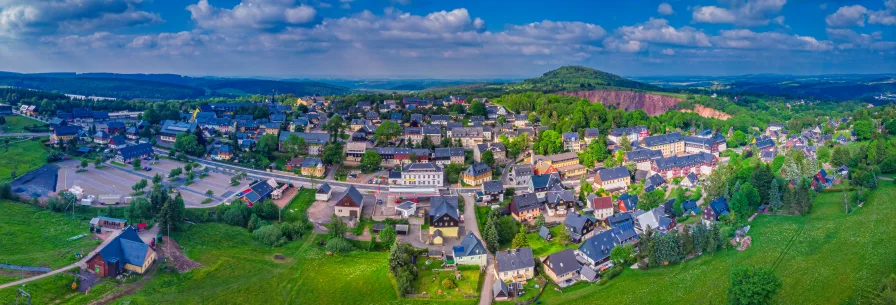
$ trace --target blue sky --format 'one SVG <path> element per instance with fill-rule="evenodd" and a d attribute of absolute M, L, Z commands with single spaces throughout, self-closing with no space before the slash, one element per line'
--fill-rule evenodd
<path fill-rule="evenodd" d="M 590 1 L 473 0 L 182 0 L 0 0 L 0 70 L 24 72 L 72 71 L 77 72 L 166 73 L 200 76 L 223 76 L 385 78 L 464 78 L 531 77 L 563 65 L 584 65 L 627 76 L 682 75 L 735 75 L 765 73 L 810 75 L 844 73 L 896 73 L 896 0 L 714 0 L 688 1 L 672 0 Z"/>

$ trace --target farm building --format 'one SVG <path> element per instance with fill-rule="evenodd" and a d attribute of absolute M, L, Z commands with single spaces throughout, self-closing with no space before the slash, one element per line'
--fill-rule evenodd
<path fill-rule="evenodd" d="M 156 255 L 155 251 L 142 241 L 133 227 L 126 227 L 124 231 L 102 249 L 92 258 L 87 263 L 87 270 L 100 276 L 114 277 L 126 270 L 142 274 L 149 268 L 156 259 Z"/>

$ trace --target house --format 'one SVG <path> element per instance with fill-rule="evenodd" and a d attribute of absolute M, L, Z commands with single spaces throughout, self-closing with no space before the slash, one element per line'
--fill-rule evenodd
<path fill-rule="evenodd" d="M 664 156 L 671 156 L 685 151 L 684 140 L 680 132 L 666 134 L 646 137 L 641 140 L 641 144 L 648 149 L 661 151 Z"/>
<path fill-rule="evenodd" d="M 627 193 L 624 193 L 617 198 L 617 209 L 621 212 L 631 212 L 637 209 L 638 199 L 638 195 L 631 195 Z"/>
<path fill-rule="evenodd" d="M 81 129 L 80 127 L 76 126 L 59 126 L 54 129 L 51 138 L 52 142 L 57 143 L 57 144 L 69 141 L 75 138 L 75 137 Z"/>
<path fill-rule="evenodd" d="M 619 227 L 630 227 L 634 228 L 634 218 L 630 212 L 624 212 L 620 213 L 614 214 L 606 218 L 606 225 L 612 228 Z"/>
<path fill-rule="evenodd" d="M 686 176 L 682 179 L 679 185 L 686 188 L 692 188 L 696 187 L 699 183 L 699 179 L 695 173 L 691 172 Z"/>
<path fill-rule="evenodd" d="M 845 164 L 837 169 L 837 173 L 842 177 L 847 177 L 849 172 L 849 169 Z"/>
<path fill-rule="evenodd" d="M 482 144 L 478 144 L 474 146 L 473 155 L 474 161 L 478 162 L 482 162 L 482 154 L 487 151 L 491 151 L 493 155 L 494 159 L 496 163 L 503 163 L 506 158 L 506 147 L 501 143 L 484 143 Z"/>
<path fill-rule="evenodd" d="M 568 151 L 575 152 L 579 152 L 583 149 L 583 144 L 577 132 L 567 132 L 562 134 L 562 141 L 564 149 Z"/>
<path fill-rule="evenodd" d="M 542 262 L 544 266 L 544 271 L 551 279 L 554 283 L 562 287 L 568 286 L 576 281 L 579 277 L 579 271 L 581 266 L 577 260 L 574 249 L 565 249 L 565 250 L 551 254 Z"/>
<path fill-rule="evenodd" d="M 833 183 L 834 177 L 826 172 L 823 168 L 812 177 L 811 186 L 815 191 L 821 191 L 822 189 L 831 187 Z"/>
<path fill-rule="evenodd" d="M 447 130 L 447 135 L 452 141 L 456 141 L 456 139 L 460 139 L 463 147 L 472 149 L 475 145 L 483 143 L 491 139 L 490 135 L 486 135 L 485 130 L 481 127 L 454 127 Z"/>
<path fill-rule="evenodd" d="M 664 178 L 669 179 L 686 176 L 691 173 L 699 175 L 706 175 L 711 173 L 717 165 L 718 157 L 709 153 L 702 152 L 690 155 L 678 156 L 673 156 L 652 160 L 651 171 L 656 173 Z"/>
<path fill-rule="evenodd" d="M 257 203 L 262 201 L 268 197 L 272 194 L 276 185 L 272 185 L 272 181 L 260 181 L 256 183 L 240 193 L 240 199 L 246 203 L 250 207 Z"/>
<path fill-rule="evenodd" d="M 127 146 L 119 149 L 115 157 L 116 161 L 127 164 L 131 163 L 135 159 L 139 159 L 148 157 L 153 155 L 154 151 L 152 145 L 148 143 L 136 144 L 138 145 Z"/>
<path fill-rule="evenodd" d="M 765 163 L 769 163 L 773 161 L 777 155 L 777 151 L 773 149 L 771 150 L 765 150 L 761 151 L 760 155 L 760 159 Z"/>
<path fill-rule="evenodd" d="M 599 279 L 599 275 L 597 271 L 596 272 L 593 268 L 586 266 L 582 266 L 579 272 L 581 280 L 589 282 L 593 282 Z"/>
<path fill-rule="evenodd" d="M 407 218 L 411 217 L 415 215 L 417 209 L 417 205 L 415 202 L 411 201 L 406 201 L 396 206 L 396 212 L 403 218 Z"/>
<path fill-rule="evenodd" d="M 441 140 L 441 128 L 435 127 L 425 126 L 427 127 L 409 127 L 404 130 L 404 138 L 407 143 L 412 143 L 415 145 L 420 145 L 423 141 L 424 138 L 429 138 L 430 143 L 434 143 L 438 144 Z"/>
<path fill-rule="evenodd" d="M 576 203 L 576 194 L 571 190 L 565 190 L 558 187 L 551 190 L 547 191 L 544 200 L 545 210 L 549 216 L 559 216 L 566 215 L 568 211 L 572 210 Z"/>
<path fill-rule="evenodd" d="M 520 282 L 534 278 L 535 260 L 530 247 L 524 247 L 526 248 L 512 249 L 497 252 L 495 259 L 496 277 L 499 281 L 508 282 Z"/>
<path fill-rule="evenodd" d="M 430 198 L 430 209 L 429 213 L 430 225 L 429 231 L 430 241 L 434 244 L 441 245 L 446 237 L 458 238 L 458 229 L 460 221 L 458 206 L 458 196 L 439 196 Z"/>
<path fill-rule="evenodd" d="M 315 194 L 315 200 L 322 201 L 328 201 L 332 193 L 332 187 L 327 183 L 325 183 L 320 186 Z"/>
<path fill-rule="evenodd" d="M 535 155 L 532 158 L 532 164 L 534 167 L 535 174 L 543 174 L 555 171 L 560 174 L 560 178 L 565 179 L 570 179 L 584 175 L 588 169 L 580 164 L 578 156 L 575 152 L 568 152 L 549 156 Z"/>
<path fill-rule="evenodd" d="M 624 160 L 625 163 L 632 162 L 636 163 L 637 170 L 650 171 L 652 161 L 663 157 L 662 152 L 658 150 L 643 149 L 639 149 L 625 153 Z"/>
<path fill-rule="evenodd" d="M 508 284 L 503 281 L 495 281 L 492 288 L 493 296 L 494 301 L 506 301 L 513 295 L 509 289 Z"/>
<path fill-rule="evenodd" d="M 304 159 L 301 165 L 301 174 L 304 176 L 320 177 L 324 177 L 326 169 L 321 159 L 317 158 L 309 157 Z"/>
<path fill-rule="evenodd" d="M 335 214 L 340 217 L 358 218 L 362 215 L 363 205 L 363 196 L 354 186 L 350 186 L 337 201 L 335 207 L 336 209 Z"/>
<path fill-rule="evenodd" d="M 564 221 L 565 228 L 569 234 L 569 240 L 574 243 L 577 243 L 592 236 L 597 223 L 596 219 L 589 216 L 576 213 L 568 213 Z"/>
<path fill-rule="evenodd" d="M 481 267 L 486 266 L 488 253 L 480 239 L 471 232 L 468 232 L 459 245 L 453 247 L 452 251 L 456 265 L 477 265 Z"/>
<path fill-rule="evenodd" d="M 537 195 L 539 201 L 543 201 L 545 199 L 546 195 L 549 190 L 562 190 L 562 184 L 558 175 L 556 174 L 543 174 L 539 175 L 532 176 L 528 187 L 528 191 Z"/>
<path fill-rule="evenodd" d="M 330 135 L 326 133 L 316 133 L 294 132 L 280 132 L 279 139 L 279 151 L 284 152 L 288 151 L 288 140 L 292 134 L 305 140 L 308 155 L 316 156 L 321 154 L 324 146 L 330 139 Z"/>
<path fill-rule="evenodd" d="M 577 256 L 589 267 L 600 268 L 607 265 L 609 261 L 611 251 L 617 246 L 634 242 L 638 237 L 631 225 L 627 226 L 615 227 L 609 230 L 603 231 L 585 240 L 576 251 Z"/>
<path fill-rule="evenodd" d="M 599 220 L 604 220 L 608 217 L 612 215 L 614 211 L 614 207 L 612 199 L 610 196 L 603 197 L 599 197 L 593 194 L 590 194 L 587 199 L 588 199 L 588 207 L 593 210 L 593 215 Z"/>
<path fill-rule="evenodd" d="M 651 210 L 641 214 L 636 217 L 636 229 L 640 232 L 646 231 L 651 228 L 660 232 L 665 232 L 671 229 L 675 226 L 675 221 L 665 215 L 664 208 L 662 205 Z"/>
<path fill-rule="evenodd" d="M 472 164 L 467 170 L 463 172 L 462 177 L 463 182 L 467 184 L 467 185 L 476 186 L 483 184 L 484 182 L 492 179 L 492 169 L 485 163 L 478 162 Z"/>
<path fill-rule="evenodd" d="M 100 130 L 94 134 L 93 138 L 93 142 L 99 144 L 104 145 L 108 144 L 111 138 L 111 136 L 106 131 Z"/>
<path fill-rule="evenodd" d="M 88 272 L 94 273 L 98 276 L 115 277 L 122 273 L 126 270 L 137 273 L 142 274 L 149 268 L 156 259 L 156 255 L 155 251 L 142 241 L 134 228 L 129 226 L 123 230 L 120 234 L 98 251 L 96 255 L 86 262 Z"/>
<path fill-rule="evenodd" d="M 530 184 L 533 173 L 533 169 L 532 165 L 525 164 L 521 165 L 514 165 L 511 170 L 510 177 L 511 181 L 513 181 L 515 185 L 526 185 Z"/>
<path fill-rule="evenodd" d="M 621 166 L 613 168 L 605 168 L 599 169 L 594 179 L 595 186 L 610 192 L 615 192 L 625 190 L 631 183 L 631 178 L 630 173 L 625 166 Z"/>
<path fill-rule="evenodd" d="M 444 186 L 444 172 L 441 167 L 433 163 L 412 163 L 401 168 L 401 180 L 403 185 L 421 185 L 436 186 L 440 187 Z"/>
<path fill-rule="evenodd" d="M 465 164 L 465 152 L 463 148 L 459 147 L 455 147 L 453 148 L 435 148 L 433 156 L 433 162 L 441 166 L 444 166 L 448 164 Z"/>
<path fill-rule="evenodd" d="M 620 143 L 623 136 L 627 137 L 630 143 L 638 143 L 640 139 L 649 135 L 648 130 L 646 126 L 634 126 L 636 127 L 624 128 L 619 128 L 611 129 L 608 134 L 608 139 L 615 143 Z"/>
<path fill-rule="evenodd" d="M 705 225 L 709 225 L 719 220 L 719 217 L 725 215 L 729 215 L 730 211 L 729 206 L 727 202 L 722 196 L 711 201 L 703 210 L 702 220 Z"/>
<path fill-rule="evenodd" d="M 658 174 L 654 174 L 646 178 L 644 183 L 645 187 L 656 188 L 662 186 L 665 182 L 665 180 Z"/>
<path fill-rule="evenodd" d="M 550 241 L 552 239 L 552 235 L 549 229 L 546 227 L 542 225 L 539 230 L 539 236 L 546 241 Z"/>
<path fill-rule="evenodd" d="M 171 120 L 166 120 L 162 122 L 162 127 L 160 131 L 160 138 L 163 142 L 174 143 L 176 139 L 177 135 L 184 133 L 194 133 L 198 123 L 179 122 Z"/>
<path fill-rule="evenodd" d="M 726 139 L 717 133 L 715 136 L 706 137 L 694 136 L 687 136 L 683 137 L 685 146 L 684 151 L 686 153 L 694 153 L 703 152 L 713 154 L 718 156 L 720 152 L 727 149 Z"/>
<path fill-rule="evenodd" d="M 490 202 L 503 202 L 504 198 L 504 187 L 501 181 L 487 181 L 482 184 L 482 192 L 484 196 L 483 200 Z"/>
<path fill-rule="evenodd" d="M 684 214 L 687 215 L 696 215 L 701 212 L 700 211 L 699 207 L 696 202 L 696 200 L 691 199 L 682 203 L 682 209 Z"/>
<path fill-rule="evenodd" d="M 230 145 L 229 144 L 225 144 L 220 146 L 217 150 L 213 152 L 212 157 L 213 159 L 218 160 L 230 160 L 233 156 L 233 152 Z"/>
<path fill-rule="evenodd" d="M 763 151 L 771 150 L 775 149 L 775 145 L 774 141 L 770 138 L 766 137 L 761 137 L 753 144 L 758 150 Z"/>
<path fill-rule="evenodd" d="M 541 210 L 537 196 L 533 193 L 526 193 L 524 194 L 519 194 L 514 196 L 509 206 L 509 210 L 513 218 L 520 222 L 523 222 L 536 219 L 541 214 Z"/>
<path fill-rule="evenodd" d="M 128 227 L 127 220 L 102 216 L 98 216 L 90 220 L 91 225 L 95 227 L 99 226 L 103 228 L 120 229 L 124 229 Z"/>
<path fill-rule="evenodd" d="M 300 157 L 294 157 L 287 161 L 286 162 L 284 168 L 288 171 L 292 171 L 296 169 L 300 170 L 301 168 L 302 163 L 304 159 Z"/>
<path fill-rule="evenodd" d="M 585 143 L 584 145 L 586 146 L 590 144 L 594 141 L 599 139 L 599 132 L 597 128 L 586 128 L 584 132 L 584 136 L 583 138 Z"/>

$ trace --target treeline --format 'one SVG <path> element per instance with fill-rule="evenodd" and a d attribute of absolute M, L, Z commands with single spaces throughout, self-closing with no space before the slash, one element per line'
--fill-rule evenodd
<path fill-rule="evenodd" d="M 153 99 L 157 100 L 174 99 L 188 99 L 201 97 L 207 95 L 204 89 L 166 83 L 121 79 L 79 78 L 65 78 L 30 76 L 7 76 L 0 76 L 0 85 L 71 94 L 100 96 L 127 99 Z"/>

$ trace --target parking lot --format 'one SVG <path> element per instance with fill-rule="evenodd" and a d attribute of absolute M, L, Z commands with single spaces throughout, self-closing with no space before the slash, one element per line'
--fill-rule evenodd
<path fill-rule="evenodd" d="M 87 171 L 77 172 L 78 161 L 68 161 L 61 163 L 57 186 L 57 191 L 77 185 L 90 195 L 113 194 L 129 195 L 134 191 L 130 188 L 141 179 L 151 181 L 153 176 L 157 173 L 163 177 L 166 184 L 177 189 L 180 193 L 188 207 L 203 207 L 216 205 L 222 200 L 248 186 L 248 182 L 244 181 L 238 186 L 230 186 L 230 175 L 215 172 L 214 169 L 210 169 L 207 177 L 199 180 L 198 173 L 190 186 L 183 186 L 185 174 L 174 181 L 169 181 L 167 177 L 170 171 L 175 168 L 182 168 L 184 164 L 176 161 L 168 160 L 157 160 L 155 161 L 143 161 L 143 165 L 152 168 L 148 171 L 140 170 L 135 171 L 129 167 L 122 167 L 110 164 L 99 170 L 89 167 Z M 202 202 L 209 198 L 206 193 L 209 189 L 213 192 L 212 203 L 203 205 Z M 194 171 L 201 172 L 202 168 Z"/>

